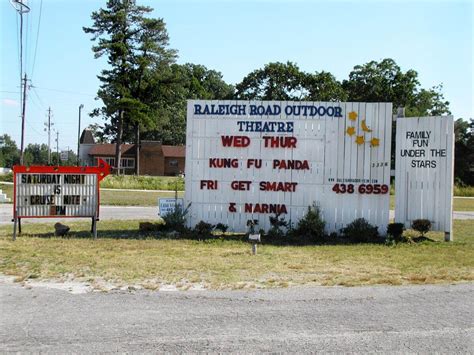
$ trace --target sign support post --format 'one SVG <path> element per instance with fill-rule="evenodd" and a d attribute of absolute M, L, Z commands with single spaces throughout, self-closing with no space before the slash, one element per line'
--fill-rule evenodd
<path fill-rule="evenodd" d="M 14 241 L 16 240 L 17 226 L 18 221 L 17 216 L 17 212 L 15 209 L 14 213 L 14 217 L 13 219 L 14 225 L 13 232 L 13 236 L 12 240 Z"/>

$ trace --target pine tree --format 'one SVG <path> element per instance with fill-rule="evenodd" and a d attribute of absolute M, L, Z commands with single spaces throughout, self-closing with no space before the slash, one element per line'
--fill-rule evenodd
<path fill-rule="evenodd" d="M 121 145 L 124 140 L 124 134 L 128 137 L 132 137 L 134 132 L 137 150 L 137 158 L 139 153 L 139 137 L 140 129 L 153 127 L 156 123 L 156 109 L 159 105 L 157 95 L 149 95 L 156 78 L 162 68 L 168 67 L 176 60 L 176 51 L 168 49 L 169 39 L 163 19 L 149 18 L 145 16 L 154 10 L 150 7 L 137 5 L 135 0 L 108 0 L 105 9 L 100 9 L 92 13 L 91 17 L 93 21 L 92 27 L 83 27 L 84 32 L 92 35 L 91 40 L 97 43 L 92 48 L 96 59 L 106 55 L 110 68 L 102 70 L 98 77 L 101 82 L 97 97 L 103 101 L 103 106 L 92 113 L 93 116 L 101 116 L 111 122 L 105 124 L 105 130 L 109 132 L 115 137 L 114 141 L 116 145 L 115 161 L 117 172 L 120 173 L 121 163 Z M 137 159 L 137 173 L 139 168 Z"/>

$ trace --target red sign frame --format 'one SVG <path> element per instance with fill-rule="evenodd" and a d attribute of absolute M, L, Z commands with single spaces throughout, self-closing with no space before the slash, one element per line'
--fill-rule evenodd
<path fill-rule="evenodd" d="M 98 158 L 98 165 L 94 167 L 90 166 L 77 167 L 75 166 L 29 166 L 16 165 L 13 167 L 14 183 L 14 189 L 13 196 L 14 194 L 13 213 L 14 219 L 21 218 L 76 218 L 99 217 L 100 195 L 100 181 L 111 173 L 111 167 L 103 160 Z M 16 209 L 17 199 L 16 190 L 17 186 L 16 177 L 16 173 L 55 174 L 96 174 L 98 179 L 97 188 L 97 199 L 96 216 L 60 216 L 56 215 L 36 216 L 16 216 Z"/>

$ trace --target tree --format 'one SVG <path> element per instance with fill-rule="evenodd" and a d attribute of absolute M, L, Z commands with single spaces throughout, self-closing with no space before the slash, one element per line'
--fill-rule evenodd
<path fill-rule="evenodd" d="M 302 100 L 308 93 L 304 86 L 305 74 L 301 72 L 297 65 L 291 62 L 284 63 L 276 62 L 267 64 L 262 69 L 258 69 L 245 76 L 241 83 L 236 85 L 236 99 L 259 100 L 280 100 L 284 101 L 291 100 Z"/>
<path fill-rule="evenodd" d="M 160 97 L 158 112 L 162 123 L 154 129 L 149 130 L 143 133 L 144 138 L 150 140 L 158 140 L 166 144 L 178 145 L 185 143 L 186 119 L 187 99 L 217 99 L 221 100 L 232 99 L 234 92 L 234 88 L 223 80 L 222 74 L 214 70 L 209 69 L 202 65 L 192 64 L 188 63 L 183 65 L 174 64 L 169 67 L 169 70 L 160 72 L 159 81 L 156 85 L 154 92 L 149 95 L 156 95 Z"/>
<path fill-rule="evenodd" d="M 437 116 L 451 113 L 449 109 L 449 102 L 444 99 L 444 95 L 442 93 L 442 84 L 438 85 L 431 88 L 430 90 L 422 89 L 417 92 L 412 102 L 408 104 L 405 113 L 407 117 Z"/>
<path fill-rule="evenodd" d="M 392 102 L 394 112 L 400 107 L 406 107 L 405 113 L 406 117 L 449 114 L 449 102 L 445 101 L 442 91 L 442 84 L 427 90 L 419 87 L 418 74 L 415 70 L 410 69 L 404 73 L 393 59 L 387 58 L 378 62 L 372 61 L 362 65 L 356 65 L 350 73 L 348 80 L 344 80 L 342 86 L 347 92 L 349 101 L 370 102 Z"/>
<path fill-rule="evenodd" d="M 454 125 L 455 137 L 455 177 L 457 182 L 463 184 L 474 185 L 474 120 L 472 119 L 468 122 L 460 118 L 456 120 Z"/>
<path fill-rule="evenodd" d="M 3 134 L 2 137 L 3 144 L 0 147 L 0 167 L 5 167 L 12 168 L 14 164 L 19 164 L 20 154 L 16 144 L 14 140 L 7 134 Z"/>
<path fill-rule="evenodd" d="M 322 71 L 311 74 L 306 74 L 304 81 L 304 86 L 308 93 L 305 98 L 305 100 L 314 101 L 347 101 L 347 93 L 343 88 L 340 82 L 329 72 Z"/>
<path fill-rule="evenodd" d="M 404 107 L 412 103 L 416 95 L 416 89 L 419 84 L 416 71 L 410 70 L 404 73 L 393 59 L 384 59 L 379 62 L 374 61 L 361 65 L 356 65 L 350 73 L 348 80 L 344 80 L 342 84 L 348 95 L 348 101 L 369 102 L 392 102 L 395 111 L 400 106 Z"/>
<path fill-rule="evenodd" d="M 141 127 L 146 128 L 152 127 L 156 122 L 156 114 L 157 104 L 154 96 L 150 95 L 157 74 L 176 60 L 176 51 L 167 48 L 169 40 L 163 19 L 155 19 L 144 17 L 154 9 L 144 6 L 138 6 L 135 0 L 108 0 L 105 8 L 92 13 L 93 27 L 83 27 L 84 32 L 92 35 L 92 41 L 98 41 L 92 48 L 96 58 L 106 56 L 111 69 L 104 69 L 98 77 L 102 83 L 98 92 L 98 96 L 103 102 L 103 107 L 94 111 L 92 116 L 102 116 L 111 122 L 105 124 L 105 133 L 113 136 L 116 147 L 116 154 L 115 159 L 117 171 L 120 172 L 121 148 L 125 132 L 129 134 L 134 131 L 137 148 L 139 144 L 139 133 Z"/>
<path fill-rule="evenodd" d="M 333 101 L 346 101 L 347 95 L 341 84 L 331 73 L 323 71 L 312 74 L 301 71 L 296 64 L 291 62 L 283 63 L 272 63 L 266 64 L 263 69 L 257 69 L 246 76 L 236 87 L 236 99 L 263 100 L 288 100 Z"/>
<path fill-rule="evenodd" d="M 44 144 L 29 144 L 25 149 L 24 156 L 24 165 L 48 165 L 48 145 Z"/>

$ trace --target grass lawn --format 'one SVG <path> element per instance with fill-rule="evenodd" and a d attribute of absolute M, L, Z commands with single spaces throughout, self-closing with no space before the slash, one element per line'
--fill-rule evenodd
<path fill-rule="evenodd" d="M 124 191 L 102 190 L 100 194 L 101 202 L 102 205 L 141 206 L 158 206 L 158 198 L 163 198 L 172 197 L 176 196 L 174 192 L 145 191 Z M 184 197 L 184 192 L 178 192 L 178 197 Z M 473 202 L 473 211 L 474 209 L 474 200 Z"/>
<path fill-rule="evenodd" d="M 198 241 L 137 238 L 138 221 L 100 221 L 99 226 L 99 239 L 94 241 L 87 231 L 90 226 L 85 222 L 70 222 L 73 231 L 69 238 L 56 238 L 51 235 L 53 222 L 46 224 L 24 224 L 23 233 L 15 242 L 11 241 L 11 225 L 0 227 L 0 273 L 15 276 L 19 282 L 28 279 L 40 279 L 71 280 L 87 282 L 100 288 L 101 282 L 109 282 L 115 285 L 140 285 L 146 288 L 155 289 L 163 285 L 173 284 L 182 290 L 197 284 L 214 289 L 228 288 L 232 289 L 260 287 L 284 287 L 296 285 L 343 285 L 347 286 L 377 284 L 387 284 L 391 285 L 465 282 L 474 281 L 474 221 L 454 221 L 454 243 L 442 242 L 442 233 L 428 233 L 436 242 L 398 245 L 394 247 L 373 244 L 329 245 L 296 247 L 260 245 L 257 256 L 251 256 L 249 243 L 225 240 Z"/>

